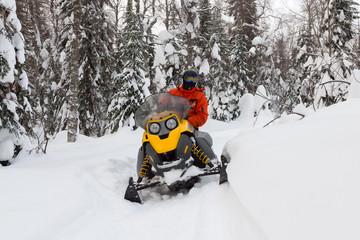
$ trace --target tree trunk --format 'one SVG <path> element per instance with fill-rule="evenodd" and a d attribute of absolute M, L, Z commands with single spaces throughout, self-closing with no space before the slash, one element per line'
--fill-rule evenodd
<path fill-rule="evenodd" d="M 71 45 L 68 54 L 70 54 L 69 59 L 69 66 L 70 72 L 69 77 L 70 84 L 69 82 L 68 105 L 68 125 L 67 138 L 68 142 L 75 142 L 77 139 L 78 126 L 79 118 L 78 114 L 79 104 L 78 94 L 79 80 L 79 59 L 80 55 L 78 43 L 78 38 L 80 35 L 80 27 L 79 22 L 80 18 L 79 14 L 80 12 L 80 8 L 79 4 L 76 4 L 74 11 L 73 33 L 71 37 Z"/>

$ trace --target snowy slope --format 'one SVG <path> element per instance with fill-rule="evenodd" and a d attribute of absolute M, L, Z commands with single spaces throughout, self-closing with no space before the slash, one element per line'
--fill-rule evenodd
<path fill-rule="evenodd" d="M 140 130 L 134 132 L 123 128 L 116 134 L 94 139 L 82 136 L 77 143 L 66 143 L 65 133 L 61 133 L 50 144 L 46 155 L 22 154 L 14 161 L 12 166 L 0 168 L 0 238 L 12 240 L 96 240 L 139 239 L 143 238 L 170 239 L 260 239 L 282 240 L 297 239 L 360 239 L 360 195 L 359 191 L 360 179 L 359 136 L 360 100 L 352 100 L 317 112 L 300 121 L 290 121 L 283 119 L 284 123 L 256 129 L 246 127 L 240 122 L 225 123 L 209 120 L 203 130 L 210 132 L 214 139 L 215 151 L 219 156 L 224 149 L 233 157 L 228 169 L 230 183 L 219 186 L 216 177 L 207 177 L 187 194 L 163 195 L 149 192 L 143 205 L 127 202 L 123 198 L 129 176 L 135 176 L 135 161 L 142 134 Z"/>
<path fill-rule="evenodd" d="M 269 239 L 290 239 L 294 240 L 313 239 L 354 239 L 360 239 L 360 136 L 360 100 L 358 99 L 335 105 L 317 112 L 300 121 L 275 126 L 245 134 L 227 143 L 226 149 L 234 157 L 229 173 L 231 179 L 237 179 L 231 185 L 239 198 L 249 212 L 257 221 Z"/>

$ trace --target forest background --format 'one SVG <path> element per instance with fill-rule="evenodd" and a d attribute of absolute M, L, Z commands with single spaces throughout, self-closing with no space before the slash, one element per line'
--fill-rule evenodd
<path fill-rule="evenodd" d="M 262 107 L 253 111 L 254 117 L 262 111 L 271 111 L 275 120 L 283 114 L 299 114 L 294 109 L 299 105 L 316 110 L 347 99 L 350 85 L 360 81 L 360 46 L 358 2 L 349 0 L 302 0 L 298 1 L 299 11 L 275 14 L 268 0 L 80 0 L 0 0 L 0 145 L 16 155 L 20 149 L 32 149 L 30 142 L 37 141 L 36 151 L 46 152 L 47 143 L 60 131 L 67 130 L 68 142 L 74 142 L 79 133 L 87 136 L 96 137 L 115 132 L 121 127 L 128 126 L 135 129 L 134 112 L 147 96 L 154 93 L 167 91 L 181 83 L 182 73 L 188 69 L 196 69 L 200 75 L 200 87 L 204 88 L 208 99 L 211 118 L 227 122 L 235 120 L 241 115 L 243 103 L 253 96 L 261 96 L 264 100 Z"/>

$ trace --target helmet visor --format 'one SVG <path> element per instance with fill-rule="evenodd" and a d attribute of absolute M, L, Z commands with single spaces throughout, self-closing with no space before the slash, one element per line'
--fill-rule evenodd
<path fill-rule="evenodd" d="M 198 77 L 197 76 L 193 76 L 185 75 L 184 77 L 184 81 L 190 83 L 196 83 L 198 81 Z"/>

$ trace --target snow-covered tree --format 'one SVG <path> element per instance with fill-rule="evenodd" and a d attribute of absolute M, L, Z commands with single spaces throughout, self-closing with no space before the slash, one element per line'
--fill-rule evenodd
<path fill-rule="evenodd" d="M 272 54 L 276 73 L 275 76 L 276 82 L 271 84 L 275 87 L 275 91 L 272 90 L 273 94 L 274 108 L 276 114 L 288 113 L 292 112 L 293 108 L 299 103 L 298 92 L 298 87 L 299 82 L 296 75 L 291 67 L 290 52 L 290 47 L 287 43 L 289 42 L 286 36 L 285 37 L 282 33 L 275 42 L 274 47 L 274 53 Z"/>
<path fill-rule="evenodd" d="M 199 25 L 199 20 L 197 10 L 197 4 L 198 0 L 188 1 L 183 0 L 179 1 L 173 0 L 169 0 L 165 2 L 165 8 L 166 10 L 164 23 L 166 27 L 166 30 L 161 31 L 158 38 L 159 42 L 156 48 L 154 65 L 155 69 L 155 79 L 159 91 L 165 91 L 170 89 L 181 83 L 183 72 L 187 69 L 198 69 L 201 64 L 201 59 L 199 55 L 197 32 Z"/>
<path fill-rule="evenodd" d="M 292 69 L 296 72 L 294 78 L 298 79 L 299 85 L 298 93 L 300 98 L 302 102 L 305 106 L 309 106 L 313 104 L 315 95 L 315 88 L 320 81 L 321 75 L 320 70 L 315 61 L 317 58 L 318 54 L 320 54 L 319 49 L 315 44 L 314 37 L 308 30 L 304 30 L 300 35 L 297 40 L 296 45 L 292 54 Z"/>
<path fill-rule="evenodd" d="M 112 54 L 112 29 L 106 18 L 104 10 L 105 5 L 108 1 L 99 0 L 95 1 L 72 1 L 62 0 L 62 20 L 64 25 L 61 38 L 63 68 L 61 85 L 63 89 L 68 89 L 66 98 L 67 102 L 63 107 L 62 122 L 67 126 L 69 135 L 75 136 L 77 131 L 88 136 L 100 136 L 104 134 L 107 107 L 110 101 L 111 94 Z"/>
<path fill-rule="evenodd" d="M 241 27 L 242 28 L 246 49 L 250 49 L 252 45 L 252 41 L 258 34 L 257 26 L 258 22 L 256 10 L 256 4 L 255 0 L 227 0 L 229 11 L 229 15 L 234 18 L 234 26 L 233 31 L 234 31 L 233 35 L 237 34 L 237 28 Z"/>
<path fill-rule="evenodd" d="M 80 18 L 80 35 L 78 40 L 80 55 L 79 90 L 78 94 L 79 102 L 79 129 L 81 133 L 87 136 L 102 136 L 104 133 L 107 107 L 109 106 L 112 95 L 111 76 L 114 68 L 112 44 L 112 40 L 114 33 L 113 29 L 106 17 L 104 10 L 105 4 L 110 2 L 107 0 L 98 0 L 94 1 L 84 1 Z"/>
<path fill-rule="evenodd" d="M 250 50 L 251 56 L 255 61 L 254 63 L 257 69 L 257 73 L 252 80 L 252 84 L 255 91 L 261 85 L 268 89 L 269 85 L 273 83 L 275 66 L 272 58 L 273 50 L 268 41 L 265 40 L 265 38 L 259 36 L 255 38 L 252 42 L 253 46 Z"/>
<path fill-rule="evenodd" d="M 59 102 L 59 90 L 56 86 L 60 80 L 61 72 L 57 50 L 59 35 L 59 14 L 57 0 L 45 1 L 35 1 L 25 0 L 16 2 L 18 15 L 23 24 L 23 33 L 24 37 L 27 41 L 25 54 L 27 60 L 24 67 L 28 73 L 29 81 L 33 87 L 32 95 L 37 106 L 34 110 L 36 120 L 35 124 L 41 126 L 42 132 L 36 133 L 40 142 L 47 139 L 57 132 L 56 117 L 61 105 Z"/>
<path fill-rule="evenodd" d="M 186 52 L 185 58 L 182 65 L 186 69 L 198 69 L 201 63 L 199 54 L 198 44 L 199 42 L 198 36 L 198 32 L 200 24 L 200 21 L 198 13 L 198 0 L 181 0 L 181 23 L 180 28 L 181 32 L 179 36 L 181 46 Z"/>
<path fill-rule="evenodd" d="M 236 119 L 240 115 L 240 111 L 238 102 L 243 92 L 242 82 L 231 76 L 232 71 L 231 66 L 236 66 L 232 59 L 230 42 L 226 30 L 226 25 L 222 17 L 223 14 L 221 6 L 221 2 L 217 2 L 211 13 L 212 18 L 211 25 L 211 35 L 209 41 L 208 48 L 210 52 L 209 55 L 209 68 L 208 81 L 206 82 L 211 94 L 208 99 L 209 100 L 210 112 L 212 118 L 224 121 L 228 121 Z"/>
<path fill-rule="evenodd" d="M 250 72 L 248 64 L 251 57 L 248 50 L 244 39 L 247 37 L 244 35 L 243 28 L 236 28 L 236 32 L 232 40 L 233 43 L 231 51 L 231 57 L 233 69 L 232 73 L 231 73 L 235 83 L 237 91 L 242 95 L 247 91 L 251 92 L 255 91 L 256 87 L 253 82 L 250 78 Z"/>
<path fill-rule="evenodd" d="M 238 68 L 233 72 L 236 76 L 238 81 L 244 81 L 242 84 L 246 87 L 247 91 L 254 94 L 258 86 L 252 83 L 258 72 L 255 56 L 253 54 L 249 54 L 249 51 L 252 47 L 252 42 L 255 37 L 259 35 L 258 30 L 258 19 L 255 0 L 227 0 L 228 5 L 228 9 L 229 15 L 233 17 L 234 21 L 233 25 L 231 26 L 230 37 L 233 46 L 232 53 L 233 56 L 237 57 L 236 67 Z M 244 61 L 244 63 L 240 63 L 240 61 Z M 246 72 L 244 75 L 244 70 Z M 240 73 L 237 71 L 240 70 Z"/>
<path fill-rule="evenodd" d="M 8 154 L 2 157 L 8 159 L 0 159 L 0 161 L 10 160 L 14 153 L 14 144 L 23 147 L 28 143 L 28 138 L 27 133 L 31 132 L 32 113 L 32 109 L 29 103 L 28 94 L 28 80 L 27 75 L 23 68 L 25 62 L 24 49 L 24 39 L 21 30 L 21 23 L 17 17 L 15 1 L 9 0 L 0 2 L 0 109 L 1 113 L 0 118 L 0 134 L 4 140 L 5 138 L 2 136 L 7 135 L 8 142 L 0 141 L 0 144 L 5 144 L 11 149 L 6 149 Z"/>
<path fill-rule="evenodd" d="M 79 100 L 78 96 L 79 90 L 80 68 L 80 53 L 79 49 L 80 31 L 81 1 L 61 0 L 61 18 L 63 25 L 61 32 L 61 39 L 60 46 L 61 44 L 62 77 L 60 84 L 61 88 L 66 90 L 66 96 L 64 99 L 64 104 L 62 107 L 60 118 L 62 125 L 67 128 L 67 138 L 68 142 L 74 142 L 77 140 L 79 117 Z"/>
<path fill-rule="evenodd" d="M 321 82 L 316 90 L 316 94 L 315 105 L 320 106 L 324 105 L 327 106 L 341 101 L 346 100 L 347 90 L 355 65 L 353 61 L 354 57 L 355 32 L 352 24 L 354 20 L 358 18 L 358 14 L 356 10 L 356 6 L 358 4 L 350 0 L 327 0 L 324 22 L 322 26 L 323 40 L 323 54 L 321 59 L 318 59 L 321 70 Z"/>
<path fill-rule="evenodd" d="M 197 44 L 197 57 L 195 60 L 195 65 L 199 70 L 201 77 L 201 85 L 207 89 L 209 93 L 207 95 L 208 99 L 211 98 L 210 94 L 213 87 L 213 83 L 210 71 L 210 67 L 212 64 L 212 54 L 211 56 L 212 50 L 211 41 L 214 34 L 214 16 L 212 10 L 211 4 L 210 4 L 209 0 L 199 0 L 198 6 L 197 10 L 199 19 L 199 26 L 197 32 L 196 40 Z"/>
<path fill-rule="evenodd" d="M 134 114 L 139 105 L 142 103 L 146 96 L 150 95 L 149 89 L 150 83 L 149 79 L 146 77 L 148 73 L 147 65 L 147 61 L 149 54 L 149 46 L 146 40 L 143 25 L 142 16 L 139 12 L 134 10 L 132 0 L 128 0 L 124 23 L 124 27 L 121 32 L 121 39 L 122 41 L 118 47 L 117 54 L 117 59 L 121 60 L 117 70 L 119 72 L 114 77 L 113 84 L 116 89 L 116 92 L 112 98 L 111 104 L 108 109 L 108 116 L 110 121 L 109 126 L 110 131 L 113 132 L 117 131 L 119 127 L 126 125 L 135 129 Z"/>
<path fill-rule="evenodd" d="M 269 41 L 266 41 L 265 38 L 260 37 L 256 37 L 253 41 L 253 46 L 250 51 L 253 56 L 252 57 L 256 60 L 255 63 L 257 71 L 256 77 L 253 79 L 253 83 L 257 90 L 261 85 L 266 91 L 266 97 L 269 102 L 270 110 L 274 112 L 277 116 L 286 110 L 290 112 L 292 104 L 287 101 L 292 101 L 292 97 L 293 87 L 291 82 L 287 82 L 289 79 L 282 79 L 281 74 L 281 70 L 277 68 L 275 62 L 276 56 L 274 53 L 274 48 L 270 45 Z"/>

